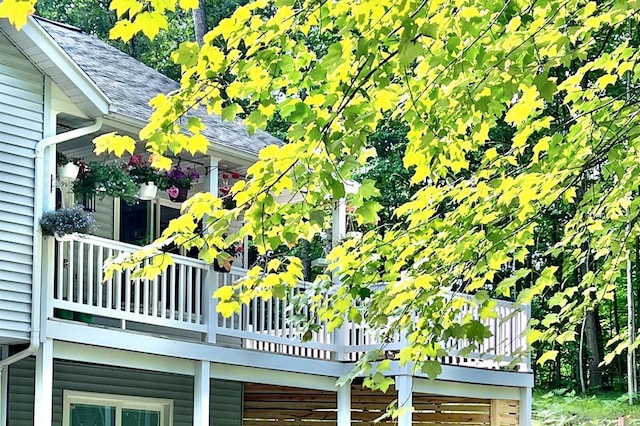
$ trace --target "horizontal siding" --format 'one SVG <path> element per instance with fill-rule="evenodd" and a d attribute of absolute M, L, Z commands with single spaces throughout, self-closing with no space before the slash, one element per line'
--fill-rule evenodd
<path fill-rule="evenodd" d="M 54 364 L 53 389 L 53 426 L 62 426 L 63 391 L 68 390 L 165 399 L 174 400 L 174 426 L 192 426 L 194 377 L 180 375 L 145 371 L 56 360 Z M 10 367 L 9 378 L 9 424 L 13 426 L 30 426 L 38 423 L 33 421 L 33 402 L 35 370 L 35 362 L 32 357 L 21 361 Z M 242 383 L 216 380 L 211 382 L 211 426 L 241 426 Z"/>
<path fill-rule="evenodd" d="M 242 426 L 242 402 L 243 384 L 240 382 L 236 382 L 221 380 L 211 380 L 211 387 L 210 410 L 210 426 Z"/>
<path fill-rule="evenodd" d="M 0 343 L 11 343 L 26 340 L 29 336 L 31 307 L 29 294 L 32 286 L 33 256 L 34 161 L 33 156 L 35 145 L 43 136 L 44 108 L 44 78 L 40 71 L 1 33 L 0 34 L 0 134 L 0 194 L 2 201 L 0 208 L 0 319 Z"/>
<path fill-rule="evenodd" d="M 96 203 L 96 211 L 92 213 L 96 222 L 97 230 L 94 234 L 101 237 L 109 239 L 114 239 L 114 219 L 115 215 L 114 210 L 114 198 L 106 197 L 101 200 L 97 198 Z"/>

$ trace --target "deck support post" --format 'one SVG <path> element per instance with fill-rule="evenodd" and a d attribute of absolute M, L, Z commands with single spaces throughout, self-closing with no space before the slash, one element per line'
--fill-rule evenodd
<path fill-rule="evenodd" d="M 413 380 L 412 376 L 406 375 L 401 376 L 396 376 L 395 381 L 395 387 L 398 394 L 398 407 L 401 411 L 397 421 L 397 426 L 411 426 L 412 422 L 412 413 L 413 409 L 412 394 Z"/>
<path fill-rule="evenodd" d="M 520 388 L 519 414 L 519 426 L 528 426 L 532 424 L 532 389 L 529 387 Z"/>
<path fill-rule="evenodd" d="M 207 327 L 205 341 L 209 343 L 216 343 L 217 341 L 218 315 L 217 310 L 217 299 L 213 298 L 213 294 L 217 289 L 219 285 L 219 273 L 214 270 L 212 265 L 209 266 L 204 276 L 203 296 L 204 304 L 203 320 Z"/>
<path fill-rule="evenodd" d="M 55 285 L 54 281 L 55 269 L 55 247 L 57 243 L 53 237 L 42 238 L 42 264 L 41 268 L 42 274 L 41 301 L 42 309 L 42 313 L 39 324 L 41 332 L 41 336 L 47 336 L 46 329 L 47 320 L 54 317 L 54 309 L 53 305 L 54 297 L 54 289 Z"/>
<path fill-rule="evenodd" d="M 46 339 L 40 346 L 36 355 L 35 387 L 34 406 L 34 419 L 37 419 L 37 423 L 43 425 L 52 425 L 52 409 L 53 387 L 53 339 Z"/>
<path fill-rule="evenodd" d="M 196 426 L 209 426 L 210 422 L 209 418 L 210 384 L 210 361 L 198 361 L 195 363 L 194 386 L 194 402 L 193 425 Z"/>
<path fill-rule="evenodd" d="M 9 368 L 5 367 L 0 369 L 0 426 L 7 426 L 8 404 L 8 382 Z M 2 346 L 0 349 L 0 359 L 4 359 L 8 357 L 9 350 L 7 346 Z"/>
<path fill-rule="evenodd" d="M 491 399 L 490 404 L 490 425 L 493 426 L 499 426 L 499 411 L 498 407 L 499 401 L 498 399 Z"/>
<path fill-rule="evenodd" d="M 203 288 L 203 308 L 204 306 L 203 318 L 204 322 L 207 326 L 207 331 L 205 339 L 207 343 L 216 343 L 217 339 L 218 318 L 217 307 L 217 299 L 213 299 L 213 293 L 217 290 L 219 283 L 219 274 L 214 270 L 212 265 L 210 265 L 204 277 L 205 280 Z M 219 193 L 219 158 L 210 157 L 206 167 L 208 180 L 205 189 L 212 194 L 217 196 Z"/>
<path fill-rule="evenodd" d="M 339 387 L 337 394 L 337 426 L 351 426 L 351 383 L 347 383 Z"/>
<path fill-rule="evenodd" d="M 334 202 L 332 221 L 332 233 L 331 248 L 336 247 L 344 237 L 346 232 L 346 199 L 342 198 Z M 345 347 L 348 335 L 347 328 L 349 324 L 345 315 L 343 324 L 333 332 L 333 337 L 336 350 L 332 357 L 334 360 L 343 361 L 348 360 L 348 355 Z M 334 271 L 332 275 L 332 284 L 339 285 L 340 281 L 340 276 L 338 271 Z"/>

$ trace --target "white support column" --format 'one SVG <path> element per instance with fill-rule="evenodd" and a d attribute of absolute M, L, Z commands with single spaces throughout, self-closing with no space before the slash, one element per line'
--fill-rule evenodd
<path fill-rule="evenodd" d="M 212 297 L 214 292 L 217 290 L 219 282 L 219 274 L 210 265 L 205 277 L 203 300 L 204 302 L 203 306 L 204 310 L 203 315 L 204 320 L 207 327 L 206 341 L 209 343 L 217 343 L 218 314 L 217 313 L 217 300 Z M 218 172 L 219 158 L 209 157 L 208 165 L 206 163 L 207 177 L 205 184 L 205 190 L 214 195 L 218 195 L 218 189 L 219 185 L 218 178 Z"/>
<path fill-rule="evenodd" d="M 205 281 L 203 289 L 204 309 L 203 315 L 204 321 L 207 326 L 206 342 L 214 344 L 217 342 L 218 314 L 217 311 L 217 299 L 213 298 L 213 294 L 217 290 L 219 283 L 219 273 L 214 270 L 212 265 L 209 265 L 207 272 L 205 274 Z"/>
<path fill-rule="evenodd" d="M 412 397 L 413 377 L 408 375 L 404 375 L 402 376 L 396 376 L 395 381 L 395 387 L 398 394 L 398 407 L 401 411 L 399 416 L 397 426 L 411 426 L 412 422 L 412 414 L 413 408 Z"/>
<path fill-rule="evenodd" d="M 214 195 L 218 196 L 219 184 L 219 163 L 220 159 L 213 157 L 209 157 L 207 165 L 205 163 L 206 169 L 206 177 L 204 190 Z"/>
<path fill-rule="evenodd" d="M 339 388 L 337 394 L 337 426 L 351 426 L 351 384 L 347 383 Z"/>
<path fill-rule="evenodd" d="M 53 339 L 46 339 L 40 346 L 36 356 L 35 386 L 34 409 L 34 417 L 40 425 L 51 425 L 52 421 L 53 360 Z"/>
<path fill-rule="evenodd" d="M 519 409 L 520 413 L 519 426 L 528 426 L 532 424 L 532 387 L 520 388 L 520 394 Z"/>
<path fill-rule="evenodd" d="M 346 201 L 344 197 L 334 202 L 333 216 L 332 219 L 332 248 L 337 246 L 342 238 L 345 236 L 346 230 Z"/>
<path fill-rule="evenodd" d="M 210 422 L 209 415 L 210 387 L 210 362 L 206 361 L 199 361 L 195 363 L 194 386 L 194 402 L 193 425 L 196 426 L 209 426 Z"/>

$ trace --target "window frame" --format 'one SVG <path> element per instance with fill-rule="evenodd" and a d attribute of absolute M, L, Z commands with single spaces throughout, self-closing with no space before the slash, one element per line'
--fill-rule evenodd
<path fill-rule="evenodd" d="M 173 417 L 174 403 L 172 399 L 168 399 L 112 394 L 68 390 L 64 390 L 63 395 L 63 413 L 62 426 L 70 426 L 71 404 L 83 404 L 115 407 L 116 411 L 115 418 L 115 426 L 121 426 L 122 420 L 122 409 L 129 409 L 156 411 L 160 412 L 160 422 L 161 426 L 173 426 Z"/>

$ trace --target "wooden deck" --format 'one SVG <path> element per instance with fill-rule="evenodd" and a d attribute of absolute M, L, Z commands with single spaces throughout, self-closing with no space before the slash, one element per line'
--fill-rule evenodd
<path fill-rule="evenodd" d="M 243 426 L 278 426 L 289 425 L 332 426 L 337 425 L 336 393 L 289 387 L 246 383 L 244 389 Z M 413 393 L 413 424 L 422 426 L 441 425 L 469 425 L 510 426 L 519 424 L 519 402 L 515 400 L 507 400 L 449 397 Z M 364 426 L 376 426 L 374 422 L 384 416 L 389 406 L 395 404 L 396 394 L 392 388 L 386 393 L 372 391 L 353 384 L 351 394 L 351 409 L 352 423 Z M 395 419 L 386 418 L 378 421 L 385 424 L 394 424 Z"/>

